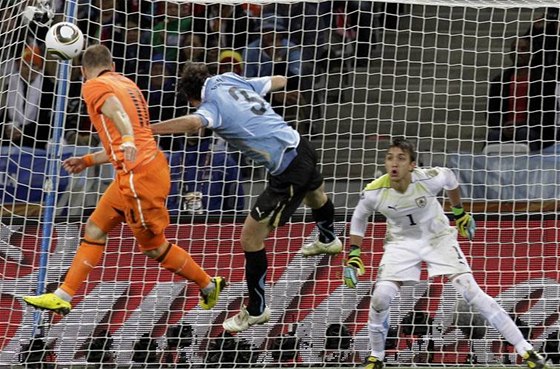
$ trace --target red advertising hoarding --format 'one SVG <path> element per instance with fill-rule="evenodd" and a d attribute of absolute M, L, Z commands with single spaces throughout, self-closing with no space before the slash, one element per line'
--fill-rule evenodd
<path fill-rule="evenodd" d="M 241 224 L 186 224 L 172 226 L 166 231 L 169 239 L 188 250 L 210 275 L 223 275 L 230 284 L 215 309 L 209 312 L 198 309 L 198 287 L 164 270 L 139 252 L 129 230 L 124 226 L 111 233 L 105 256 L 74 299 L 72 312 L 63 318 L 44 315 L 46 343 L 52 353 L 50 360 L 66 363 L 84 362 L 84 345 L 101 331 L 107 331 L 113 338 L 114 361 L 123 365 L 132 361 L 135 342 L 144 335 L 156 339 L 161 350 L 165 350 L 164 338 L 169 327 L 179 324 L 190 325 L 195 333 L 188 360 L 203 363 L 212 339 L 222 334 L 221 322 L 238 311 L 246 296 L 244 280 L 244 256 L 239 243 Z M 291 223 L 279 229 L 265 242 L 268 253 L 267 300 L 273 312 L 270 324 L 252 328 L 236 337 L 251 344 L 259 354 L 258 360 L 264 362 L 276 359 L 267 352 L 276 337 L 290 332 L 297 337 L 298 350 L 293 360 L 305 363 L 323 363 L 331 358 L 325 336 L 327 328 L 334 324 L 344 325 L 351 337 L 351 346 L 343 348 L 347 353 L 333 355 L 339 360 L 360 362 L 367 354 L 367 323 L 369 299 L 382 253 L 385 225 L 381 223 L 369 228 L 362 254 L 367 270 L 356 290 L 345 288 L 341 278 L 344 255 L 303 258 L 298 252 L 304 242 L 313 236 L 314 225 L 310 223 Z M 479 221 L 475 241 L 461 244 L 480 285 L 501 303 L 517 322 L 531 327 L 530 339 L 540 347 L 548 335 L 557 331 L 560 300 L 558 249 L 558 223 L 554 221 Z M 426 282 L 404 287 L 392 307 L 390 324 L 399 337 L 388 356 L 388 360 L 403 363 L 428 360 L 434 363 L 462 363 L 476 355 L 478 363 L 504 362 L 511 351 L 493 328 L 487 327 L 483 338 L 473 343 L 457 325 L 457 296 L 447 281 L 437 279 L 429 286 Z M 2 226 L 3 251 L 0 260 L 1 295 L 0 304 L 0 364 L 17 363 L 22 346 L 33 334 L 33 310 L 24 306 L 20 296 L 34 293 L 38 274 L 42 229 L 35 226 Z M 80 227 L 66 224 L 55 226 L 47 271 L 47 288 L 55 289 L 69 265 L 79 241 Z M 430 327 L 420 336 L 402 329 L 403 320 L 413 312 L 424 312 Z M 424 355 L 428 348 L 436 354 Z"/>

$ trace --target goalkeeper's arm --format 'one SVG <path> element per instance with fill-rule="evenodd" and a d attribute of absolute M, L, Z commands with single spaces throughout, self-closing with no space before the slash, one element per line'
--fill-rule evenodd
<path fill-rule="evenodd" d="M 353 213 L 350 228 L 350 246 L 344 266 L 344 281 L 345 285 L 351 288 L 355 288 L 359 279 L 358 277 L 365 273 L 365 267 L 361 257 L 361 247 L 366 230 L 369 216 L 373 211 L 373 207 L 370 202 L 368 202 L 364 193 L 363 192 L 362 197 Z"/>
<path fill-rule="evenodd" d="M 347 259 L 344 266 L 344 281 L 345 285 L 351 288 L 355 288 L 359 280 L 359 276 L 363 275 L 365 272 L 365 267 L 363 262 L 361 258 L 361 247 L 363 240 L 363 236 L 354 235 L 350 234 L 350 244 L 351 244 Z"/>
<path fill-rule="evenodd" d="M 452 210 L 455 220 L 455 224 L 458 232 L 461 236 L 472 240 L 474 237 L 476 226 L 475 220 L 469 213 L 465 212 L 462 205 L 460 191 L 459 187 L 455 187 L 457 188 L 451 190 L 447 190 L 447 194 L 449 198 L 452 205 Z"/>

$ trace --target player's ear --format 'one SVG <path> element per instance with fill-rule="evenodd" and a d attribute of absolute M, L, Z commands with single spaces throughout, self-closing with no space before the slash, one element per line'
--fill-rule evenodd
<path fill-rule="evenodd" d="M 416 167 L 417 166 L 416 161 L 412 161 L 411 164 L 411 171 L 410 169 L 411 173 Z"/>
<path fill-rule="evenodd" d="M 115 62 L 112 63 L 111 71 L 114 72 L 115 72 L 116 68 L 115 70 Z"/>

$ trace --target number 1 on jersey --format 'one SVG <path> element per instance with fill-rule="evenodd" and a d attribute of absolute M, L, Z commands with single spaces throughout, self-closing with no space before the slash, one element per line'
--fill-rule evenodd
<path fill-rule="evenodd" d="M 412 214 L 407 214 L 407 218 L 408 217 L 410 221 L 410 225 L 412 226 L 416 225 L 412 216 Z"/>

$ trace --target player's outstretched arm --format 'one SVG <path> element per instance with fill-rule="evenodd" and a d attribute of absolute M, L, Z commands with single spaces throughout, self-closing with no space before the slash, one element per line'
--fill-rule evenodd
<path fill-rule="evenodd" d="M 287 82 L 287 78 L 284 76 L 279 75 L 275 75 L 271 77 L 271 86 L 270 91 L 277 91 L 284 88 L 286 86 Z"/>
<path fill-rule="evenodd" d="M 191 114 L 157 123 L 151 125 L 152 132 L 155 134 L 172 134 L 176 133 L 191 134 L 197 133 L 203 126 L 202 118 L 200 116 Z"/>
<path fill-rule="evenodd" d="M 88 167 L 95 165 L 103 164 L 109 162 L 109 158 L 104 150 L 93 153 L 85 155 L 81 157 L 72 157 L 67 159 L 63 161 L 62 165 L 65 170 L 70 173 L 73 174 L 79 173 Z"/>

